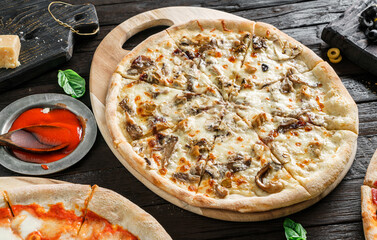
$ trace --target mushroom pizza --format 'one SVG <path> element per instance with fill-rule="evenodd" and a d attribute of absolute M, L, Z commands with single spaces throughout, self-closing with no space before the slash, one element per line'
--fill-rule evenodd
<path fill-rule="evenodd" d="M 355 103 L 332 68 L 308 48 L 270 25 L 260 22 L 225 20 L 195 20 L 185 24 L 171 27 L 147 39 L 125 56 L 113 75 L 107 96 L 106 109 L 106 119 L 115 147 L 133 168 L 158 187 L 193 206 L 224 209 L 242 212 L 266 211 L 292 205 L 318 196 L 336 181 L 352 160 L 358 133 L 358 111 Z"/>

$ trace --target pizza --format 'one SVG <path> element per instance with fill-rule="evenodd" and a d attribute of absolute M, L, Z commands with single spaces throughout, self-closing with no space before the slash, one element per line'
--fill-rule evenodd
<path fill-rule="evenodd" d="M 106 121 L 114 146 L 131 167 L 138 171 L 146 179 L 169 194 L 193 206 L 222 209 L 241 212 L 261 212 L 293 205 L 318 196 L 333 184 L 353 161 L 358 133 L 358 111 L 355 103 L 332 68 L 308 48 L 272 26 L 261 22 L 226 20 L 194 20 L 182 25 L 173 26 L 148 38 L 125 56 L 116 69 L 110 83 L 106 101 Z"/>
<path fill-rule="evenodd" d="M 0 239 L 15 240 L 21 239 L 30 240 L 57 239 L 97 240 L 104 239 L 108 240 L 115 239 L 119 240 L 158 239 L 171 239 L 165 231 L 154 218 L 120 195 L 112 191 L 96 186 L 91 187 L 87 185 L 69 184 L 59 184 L 53 185 L 48 184 L 41 185 L 18 187 L 12 188 L 2 192 L 0 190 Z"/>
<path fill-rule="evenodd" d="M 362 216 L 363 224 L 365 239 L 370 240 L 377 238 L 377 150 L 373 156 L 369 164 L 366 175 L 364 180 L 364 184 L 361 188 L 361 200 Z"/>

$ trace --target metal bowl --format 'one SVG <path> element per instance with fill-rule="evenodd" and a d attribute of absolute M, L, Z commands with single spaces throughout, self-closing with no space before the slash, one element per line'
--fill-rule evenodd
<path fill-rule="evenodd" d="M 81 160 L 86 155 L 93 145 L 95 141 L 97 133 L 97 127 L 95 119 L 89 108 L 81 102 L 69 96 L 61 94 L 52 94 L 36 94 L 22 98 L 12 103 L 3 109 L 0 113 L 0 133 L 2 134 L 7 133 L 13 123 L 19 115 L 29 109 L 39 107 L 45 108 L 46 107 L 54 108 L 58 107 L 67 109 L 85 121 L 84 134 L 81 141 L 75 150 L 65 157 L 57 161 L 43 164 L 48 166 L 47 170 L 43 169 L 39 163 L 31 163 L 23 161 L 17 158 L 4 147 L 0 147 L 0 164 L 10 170 L 19 173 L 29 175 L 45 175 L 61 171 L 71 166 Z"/>

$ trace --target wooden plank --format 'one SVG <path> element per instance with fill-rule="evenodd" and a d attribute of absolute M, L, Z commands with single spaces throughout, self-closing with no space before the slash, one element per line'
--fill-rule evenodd
<path fill-rule="evenodd" d="M 213 1 L 203 2 L 193 2 L 189 1 L 180 3 L 179 5 L 186 6 L 196 6 L 212 8 L 219 10 L 230 11 L 235 14 L 253 20 L 261 20 L 276 25 L 278 28 L 283 29 L 294 27 L 299 27 L 327 23 L 334 20 L 340 16 L 346 9 L 352 5 L 353 0 L 344 0 L 341 5 L 336 1 L 319 0 L 313 1 L 295 1 L 291 4 L 277 5 L 266 3 L 263 7 L 264 1 L 260 0 L 253 6 L 254 1 L 242 1 L 242 3 L 236 3 L 224 0 L 220 1 Z M 154 1 L 146 2 L 144 1 L 128 3 L 121 3 L 114 5 L 110 4 L 100 5 L 96 8 L 100 20 L 101 26 L 106 25 L 116 25 L 133 16 L 139 13 L 153 9 L 177 5 L 176 1 L 171 0 L 165 1 Z"/>
<path fill-rule="evenodd" d="M 347 57 L 364 69 L 377 76 L 377 46 L 374 44 L 369 42 L 363 32 L 359 27 L 358 15 L 368 6 L 376 2 L 372 0 L 363 0 L 357 2 L 343 14 L 341 18 L 334 21 L 324 28 L 322 35 L 322 39 L 331 45 L 343 50 L 343 56 Z"/>
<path fill-rule="evenodd" d="M 4 91 L 36 76 L 69 60 L 72 56 L 73 47 L 75 40 L 75 36 L 71 30 L 60 25 L 51 17 L 47 9 L 49 1 L 41 0 L 32 1 L 18 0 L 4 0 L 0 2 L 0 34 L 9 34 L 18 35 L 21 40 L 21 48 L 19 60 L 21 65 L 15 69 L 0 69 L 0 91 Z M 51 10 L 57 18 L 78 30 L 84 32 L 92 32 L 99 27 L 98 20 L 94 6 L 90 4 L 75 6 L 71 6 L 59 4 L 51 5 Z"/>

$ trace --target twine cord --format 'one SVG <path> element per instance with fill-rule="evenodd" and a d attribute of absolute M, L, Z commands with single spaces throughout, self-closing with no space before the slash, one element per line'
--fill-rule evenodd
<path fill-rule="evenodd" d="M 50 9 L 53 4 L 60 4 L 72 6 L 72 4 L 67 3 L 59 1 L 52 1 L 48 6 L 48 11 L 54 20 L 60 24 L 61 25 L 65 27 L 70 29 L 73 33 L 80 35 L 88 36 L 89 35 L 94 35 L 98 33 L 99 29 L 99 26 L 94 32 L 90 33 L 81 33 L 77 30 L 76 30 L 71 26 L 68 24 L 63 22 L 54 16 Z"/>

